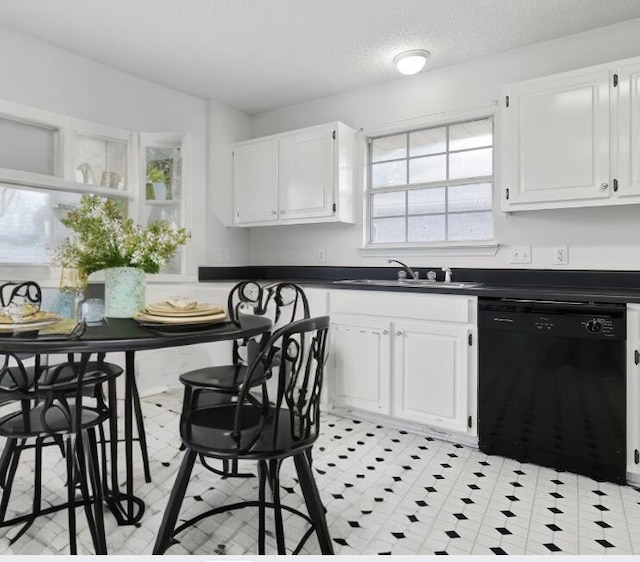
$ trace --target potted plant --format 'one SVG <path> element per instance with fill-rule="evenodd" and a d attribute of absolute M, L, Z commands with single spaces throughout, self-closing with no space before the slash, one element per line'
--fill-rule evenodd
<path fill-rule="evenodd" d="M 147 164 L 146 176 L 147 180 L 146 187 L 147 200 L 162 200 L 171 199 L 171 186 L 174 161 L 170 158 L 155 160 L 150 160 Z"/>
<path fill-rule="evenodd" d="M 144 308 L 145 273 L 159 273 L 162 266 L 169 262 L 176 252 L 191 236 L 187 229 L 174 227 L 167 221 L 154 221 L 145 227 L 135 224 L 133 220 L 125 217 L 120 202 L 91 195 L 84 195 L 78 206 L 70 210 L 62 223 L 74 232 L 73 236 L 67 237 L 54 253 L 54 263 L 63 267 L 77 269 L 79 277 L 86 283 L 87 277 L 96 271 L 105 270 L 105 312 L 107 316 L 120 317 L 130 317 L 138 310 Z"/>

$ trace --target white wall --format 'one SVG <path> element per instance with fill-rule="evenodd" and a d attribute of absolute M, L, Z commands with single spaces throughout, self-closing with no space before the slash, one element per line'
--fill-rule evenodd
<path fill-rule="evenodd" d="M 189 243 L 190 263 L 188 274 L 197 276 L 197 266 L 211 264 L 216 256 L 210 250 L 217 242 L 210 241 L 223 240 L 231 255 L 240 255 L 246 260 L 247 248 L 246 233 L 234 233 L 229 237 L 222 223 L 211 210 L 215 203 L 207 195 L 207 103 L 203 100 L 172 90 L 4 28 L 0 26 L 0 98 L 52 112 L 127 130 L 145 132 L 185 132 L 190 134 L 192 151 L 191 202 L 187 208 L 192 216 L 192 239 Z M 213 130 L 220 123 L 223 131 L 235 126 L 236 112 L 220 104 L 215 104 L 209 129 Z M 213 133 L 213 161 L 217 160 L 220 139 Z"/>
<path fill-rule="evenodd" d="M 201 265 L 213 266 L 220 265 L 244 265 L 248 263 L 248 245 L 249 233 L 247 229 L 231 228 L 222 228 L 222 225 L 232 225 L 232 143 L 248 138 L 250 134 L 250 119 L 246 114 L 233 110 L 214 100 L 208 100 L 207 105 L 207 131 L 209 196 L 207 202 L 207 262 Z"/>
<path fill-rule="evenodd" d="M 480 59 L 463 64 L 420 74 L 255 116 L 251 121 L 251 136 L 255 137 L 336 120 L 357 128 L 445 112 L 487 106 L 499 98 L 501 86 L 508 83 L 640 55 L 640 18 L 616 25 Z M 523 267 L 540 268 L 557 268 L 552 263 L 552 246 L 569 245 L 570 269 L 640 269 L 640 238 L 638 234 L 639 205 L 620 208 L 577 209 L 529 212 L 506 215 L 495 212 L 495 234 L 501 246 L 495 256 L 406 257 L 415 266 L 434 266 L 445 264 L 454 267 L 521 267 L 508 264 L 508 244 L 531 244 L 533 263 Z M 362 226 L 360 222 L 356 225 L 325 225 L 252 228 L 250 235 L 250 263 L 255 264 L 291 264 L 316 265 L 317 248 L 326 248 L 327 265 L 385 266 L 387 256 L 366 256 L 356 250 L 362 244 Z M 361 200 L 357 216 L 362 217 Z"/>

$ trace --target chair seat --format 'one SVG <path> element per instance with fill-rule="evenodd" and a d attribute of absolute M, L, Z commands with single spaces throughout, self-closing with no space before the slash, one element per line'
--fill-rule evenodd
<path fill-rule="evenodd" d="M 222 365 L 202 368 L 186 372 L 180 375 L 179 379 L 182 384 L 198 387 L 218 390 L 222 391 L 237 392 L 241 386 L 247 371 L 246 365 Z"/>
<path fill-rule="evenodd" d="M 248 449 L 240 454 L 242 459 L 256 460 L 276 458 L 303 450 L 312 445 L 317 436 L 314 434 L 305 439 L 293 439 L 291 412 L 287 409 L 273 410 L 267 417 L 263 416 L 261 407 L 247 404 L 242 405 L 241 442 L 239 443 L 233 438 L 233 433 L 237 404 L 230 403 L 217 406 L 200 408 L 191 412 L 186 423 L 189 430 L 188 435 L 183 435 L 183 441 L 186 446 L 208 457 L 223 459 L 238 457 L 239 450 Z M 255 443 L 251 443 L 255 438 Z"/>
<path fill-rule="evenodd" d="M 46 428 L 41 415 L 45 406 L 41 404 L 31 410 L 26 416 L 21 412 L 14 412 L 0 418 L 0 436 L 11 438 L 26 438 L 57 434 L 67 434 L 73 431 L 76 417 L 75 408 L 71 407 L 71 416 L 67 417 L 58 408 L 49 408 L 45 417 Z M 84 429 L 95 426 L 108 418 L 108 412 L 98 410 L 83 405 L 82 412 L 81 428 Z"/>
<path fill-rule="evenodd" d="M 123 369 L 119 366 L 115 364 L 104 362 L 91 361 L 87 363 L 86 373 L 98 371 L 105 373 L 107 378 L 116 377 L 123 373 Z M 4 400 L 0 391 L 0 405 L 4 402 L 8 402 L 23 399 L 34 398 L 34 394 L 31 390 L 19 391 L 10 390 L 11 396 Z M 27 366 L 24 371 L 25 382 L 28 389 L 32 389 L 36 378 L 35 366 Z M 75 376 L 71 367 L 68 363 L 62 370 L 57 378 L 57 382 L 62 384 L 67 380 L 72 380 Z M 9 388 L 12 384 L 9 374 L 5 373 L 0 378 L 0 388 Z M 54 369 L 56 365 L 44 368 L 48 370 Z M 85 394 L 90 393 L 93 387 L 89 387 L 89 391 L 85 391 Z"/>

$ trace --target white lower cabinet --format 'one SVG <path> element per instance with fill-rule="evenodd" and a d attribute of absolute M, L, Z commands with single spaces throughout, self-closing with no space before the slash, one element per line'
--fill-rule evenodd
<path fill-rule="evenodd" d="M 357 315 L 336 314 L 331 316 L 331 348 L 334 388 L 334 399 L 339 406 L 350 407 L 385 414 L 390 414 L 390 321 Z"/>
<path fill-rule="evenodd" d="M 351 408 L 390 416 L 397 419 L 442 430 L 464 433 L 475 437 L 477 357 L 475 332 L 477 301 L 475 297 L 454 295 L 413 293 L 389 293 L 369 291 L 335 291 L 330 292 L 331 338 L 331 382 L 333 403 L 340 408 Z"/>
<path fill-rule="evenodd" d="M 469 330 L 466 326 L 450 325 L 442 323 L 411 321 L 396 321 L 394 325 L 394 369 L 393 393 L 394 399 L 393 412 L 395 417 L 445 429 L 463 432 L 467 431 L 469 355 Z"/>

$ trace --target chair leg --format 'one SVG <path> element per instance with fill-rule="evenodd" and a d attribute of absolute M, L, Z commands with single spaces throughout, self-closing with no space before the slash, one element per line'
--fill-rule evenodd
<path fill-rule="evenodd" d="M 0 458 L 0 487 L 4 488 L 6 480 L 7 474 L 11 461 L 14 452 L 16 447 L 16 439 L 7 439 Z"/>
<path fill-rule="evenodd" d="M 135 377 L 131 377 L 129 383 L 131 384 L 132 398 L 137 427 L 138 436 L 143 463 L 143 468 L 146 482 L 151 483 L 151 478 L 150 467 L 144 422 L 141 406 L 140 398 Z"/>
<path fill-rule="evenodd" d="M 83 506 L 88 525 L 96 553 L 100 553 L 100 547 L 96 523 L 93 512 L 91 508 L 91 499 L 88 482 L 89 477 L 88 474 L 87 462 L 89 453 L 85 433 L 80 436 L 76 436 L 76 450 L 77 474 Z"/>
<path fill-rule="evenodd" d="M 103 492 L 100 480 L 100 469 L 98 460 L 98 451 L 95 430 L 91 428 L 87 433 L 85 450 L 87 454 L 89 482 L 90 481 L 94 499 L 93 503 L 94 509 L 94 517 L 97 539 L 97 544 L 94 544 L 96 554 L 107 554 L 106 539 L 104 525 L 103 502 Z"/>
<path fill-rule="evenodd" d="M 331 538 L 329 533 L 325 515 L 325 511 L 305 452 L 294 455 L 294 461 L 299 480 L 309 515 L 314 523 L 315 528 L 322 554 L 334 554 Z"/>
<path fill-rule="evenodd" d="M 70 551 L 72 555 L 77 555 L 76 525 L 75 514 L 75 486 L 76 482 L 75 471 L 75 455 L 72 435 L 66 437 L 67 450 L 66 454 L 67 476 L 67 490 L 68 512 L 68 519 L 70 543 Z"/>
<path fill-rule="evenodd" d="M 281 459 L 273 459 L 269 461 L 269 470 L 271 478 L 271 483 L 273 499 L 275 525 L 276 531 L 276 539 L 278 555 L 286 555 L 284 531 L 280 498 L 279 472 L 281 464 Z"/>
<path fill-rule="evenodd" d="M 11 462 L 8 469 L 3 492 L 1 501 L 0 502 L 0 522 L 4 521 L 13 483 L 19 462 L 20 456 L 26 440 L 22 440 L 18 443 L 14 438 L 14 444 L 12 448 Z"/>
<path fill-rule="evenodd" d="M 187 449 L 179 470 L 166 507 L 153 550 L 153 554 L 163 554 L 169 546 L 174 532 L 175 526 L 189 481 L 194 463 L 197 457 L 197 453 L 191 450 Z"/>
<path fill-rule="evenodd" d="M 31 526 L 40 512 L 41 508 L 42 484 L 42 457 L 43 437 L 36 438 L 35 447 L 34 485 L 34 495 L 32 505 L 32 511 L 29 518 L 14 537 L 10 539 L 10 544 L 14 544 Z"/>
<path fill-rule="evenodd" d="M 265 554 L 266 517 L 265 512 L 265 490 L 268 470 L 265 461 L 259 461 L 258 465 L 259 477 L 259 524 L 258 547 L 258 554 L 263 555 Z"/>

